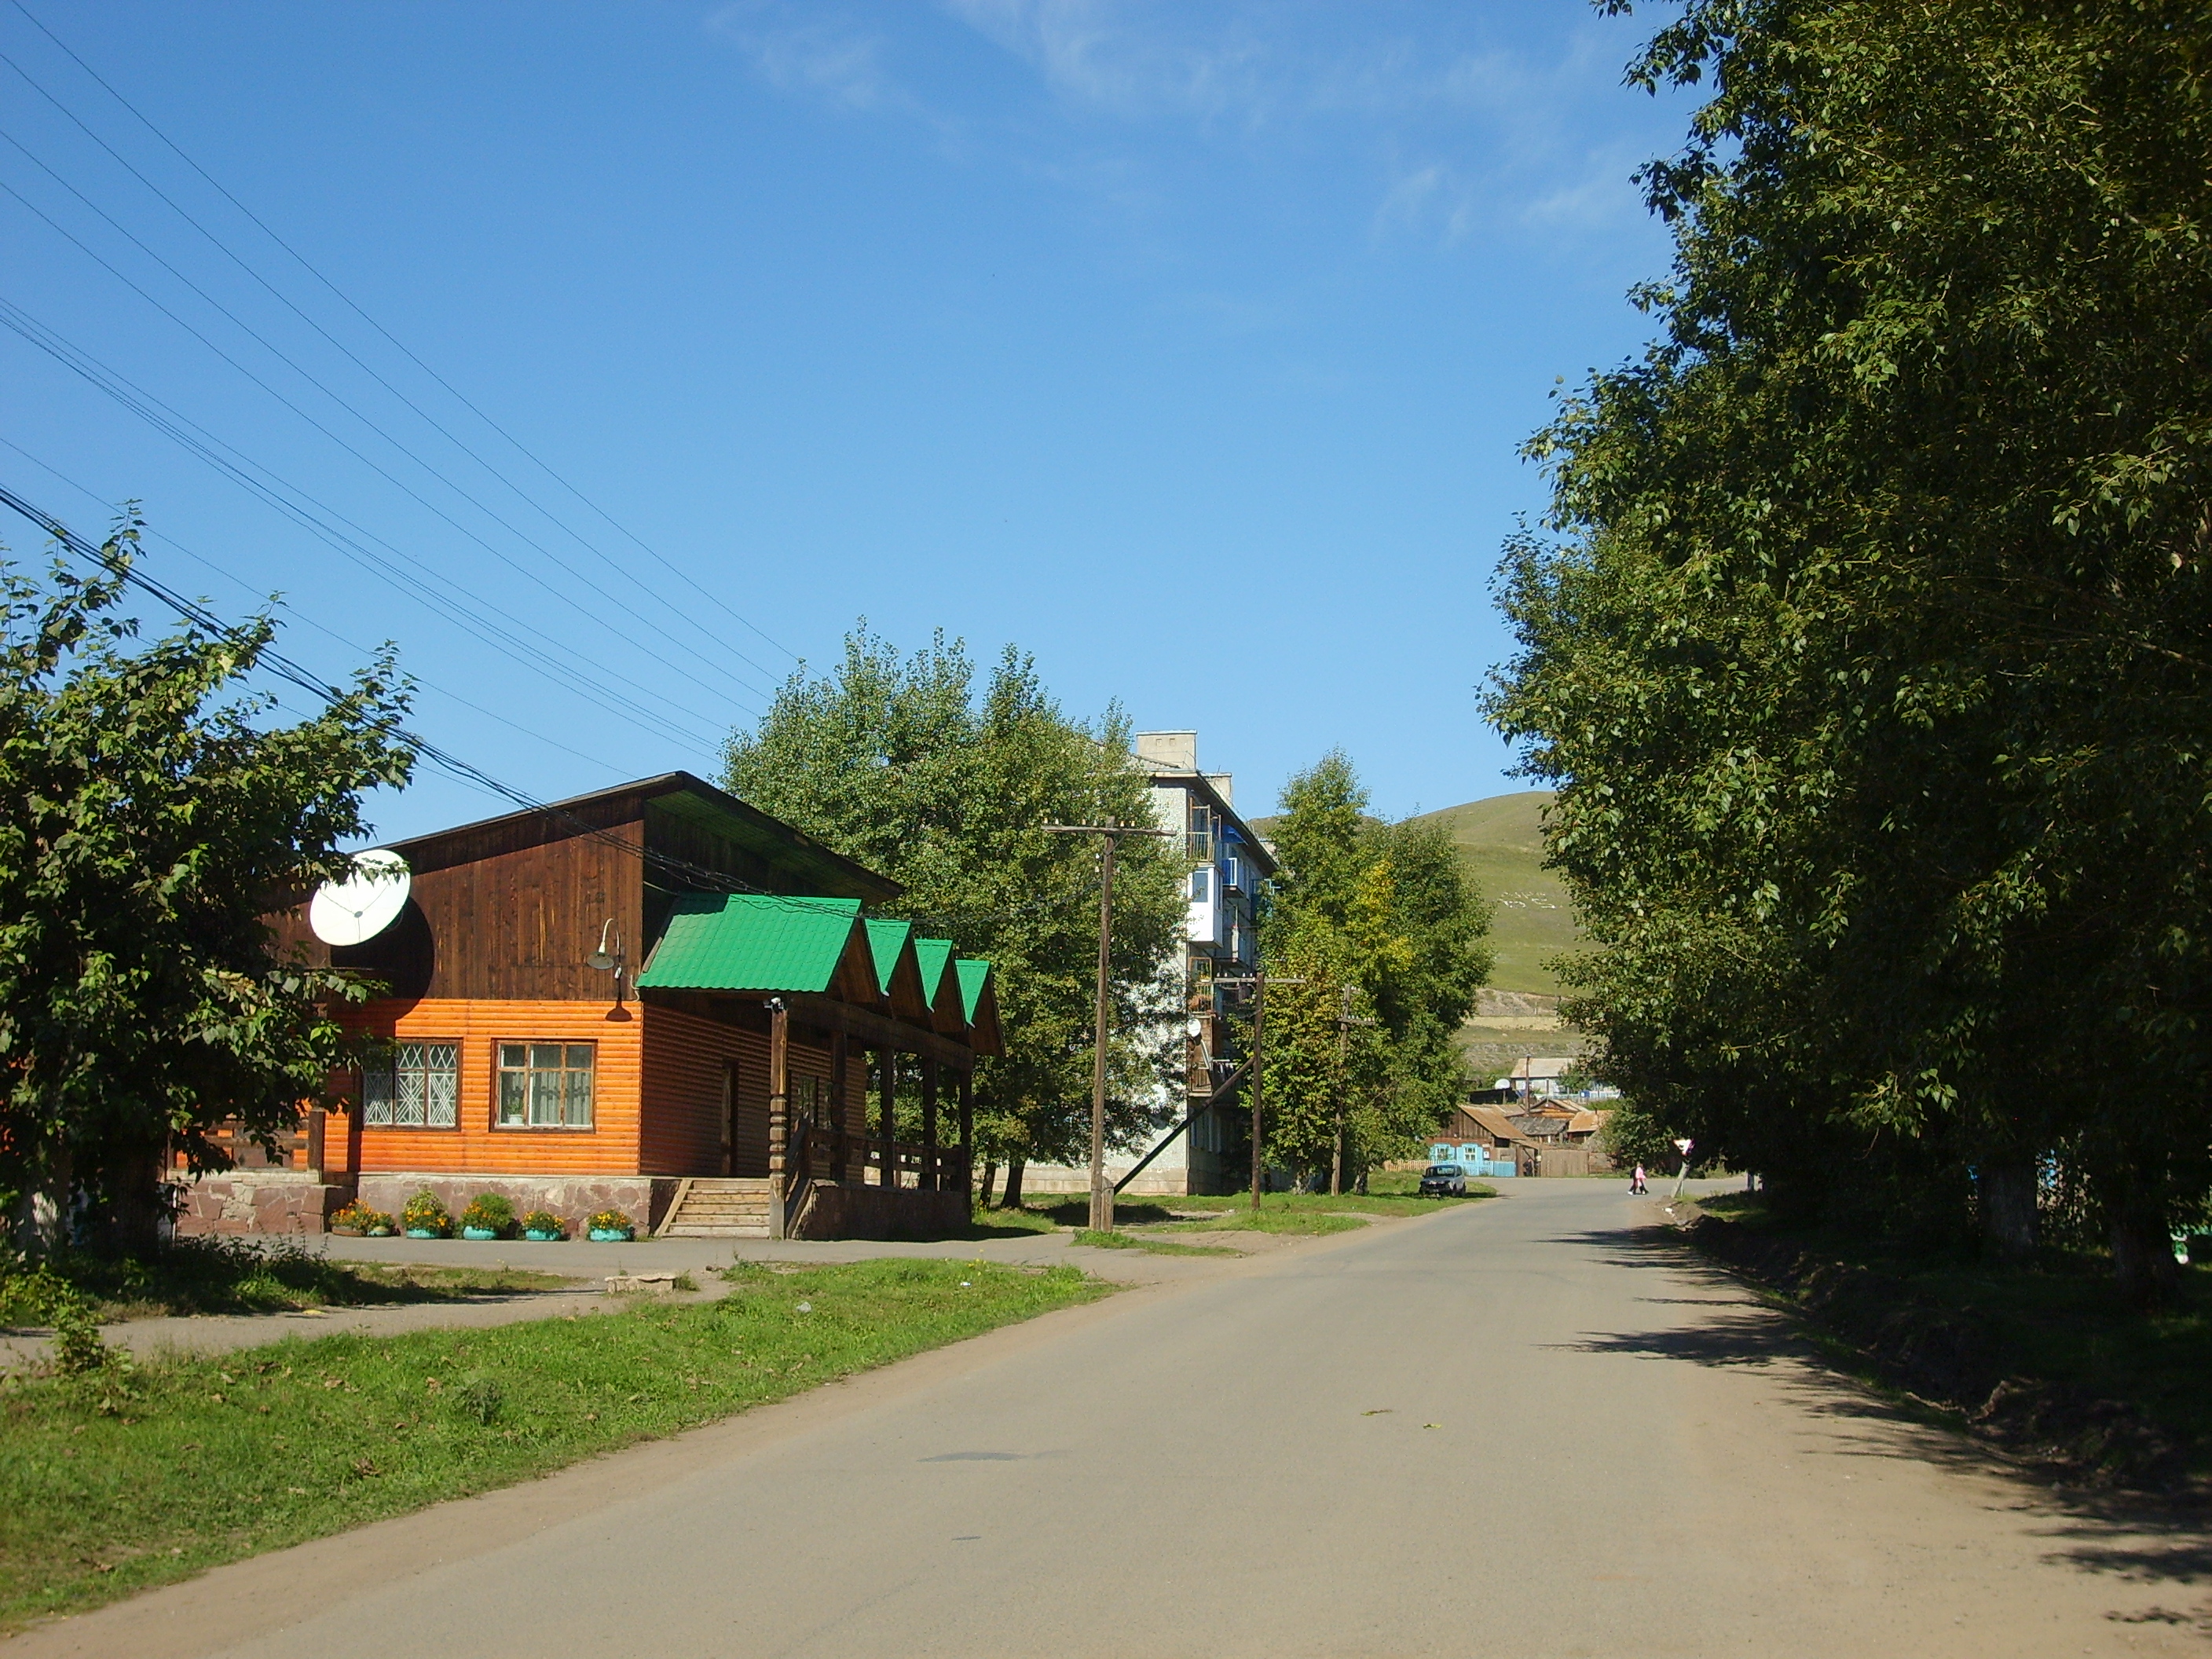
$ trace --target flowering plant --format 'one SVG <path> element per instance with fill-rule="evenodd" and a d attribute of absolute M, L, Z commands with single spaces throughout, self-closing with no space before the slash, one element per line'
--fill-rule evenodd
<path fill-rule="evenodd" d="M 611 1207 L 594 1213 L 588 1219 L 588 1228 L 593 1231 L 628 1231 L 633 1230 L 633 1224 L 629 1218 L 623 1212 Z"/>
<path fill-rule="evenodd" d="M 428 1231 L 438 1237 L 449 1236 L 453 1225 L 451 1215 L 434 1192 L 426 1188 L 417 1193 L 407 1201 L 401 1212 L 402 1227 L 411 1231 Z"/>
<path fill-rule="evenodd" d="M 380 1228 L 389 1232 L 395 1225 L 392 1218 L 356 1199 L 344 1206 L 331 1217 L 331 1225 L 357 1229 L 364 1233 Z"/>
<path fill-rule="evenodd" d="M 566 1231 L 560 1218 L 546 1211 L 536 1210 L 521 1217 L 521 1225 L 526 1233 L 547 1233 L 559 1237 Z"/>
<path fill-rule="evenodd" d="M 514 1225 L 515 1216 L 512 1202 L 497 1193 L 485 1193 L 477 1196 L 462 1212 L 461 1224 L 465 1227 L 504 1235 Z"/>

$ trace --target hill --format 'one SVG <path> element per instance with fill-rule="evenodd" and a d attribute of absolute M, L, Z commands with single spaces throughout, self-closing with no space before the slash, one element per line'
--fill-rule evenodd
<path fill-rule="evenodd" d="M 1469 874 L 1495 908 L 1491 941 L 1497 957 L 1489 985 L 1502 991 L 1557 994 L 1558 979 L 1542 965 L 1548 959 L 1574 948 L 1578 938 L 1567 893 L 1556 876 L 1542 867 L 1541 814 L 1552 792 L 1527 791 L 1486 799 L 1423 815 L 1419 822 L 1443 823 L 1449 831 Z"/>

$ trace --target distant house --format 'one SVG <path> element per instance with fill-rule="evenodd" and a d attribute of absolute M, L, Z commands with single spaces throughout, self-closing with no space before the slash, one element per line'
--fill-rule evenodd
<path fill-rule="evenodd" d="M 1577 1056 L 1528 1057 L 1516 1061 L 1506 1076 L 1496 1079 L 1492 1087 L 1522 1101 L 1559 1096 L 1563 1091 L 1563 1079 L 1583 1066 L 1583 1061 Z"/>
<path fill-rule="evenodd" d="M 678 772 L 392 844 L 412 873 L 404 909 L 365 944 L 332 947 L 316 938 L 305 902 L 270 918 L 279 947 L 379 981 L 381 994 L 339 1015 L 370 1043 L 362 1068 L 333 1080 L 339 1105 L 313 1111 L 271 1166 L 241 1149 L 238 1170 L 178 1183 L 184 1231 L 315 1230 L 348 1197 L 395 1212 L 416 1190 L 435 1191 L 455 1212 L 483 1190 L 576 1224 L 605 1206 L 663 1231 L 777 1236 L 868 1234 L 960 1224 L 967 1216 L 973 1066 L 1000 1047 L 991 966 L 866 909 L 896 900 L 897 885 L 694 776 Z M 921 1090 L 921 1140 L 899 1143 L 890 1106 L 902 1073 Z"/>

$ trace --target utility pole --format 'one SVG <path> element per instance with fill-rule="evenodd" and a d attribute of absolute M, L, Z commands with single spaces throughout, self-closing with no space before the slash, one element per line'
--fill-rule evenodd
<path fill-rule="evenodd" d="M 1347 983 L 1340 988 L 1341 1006 L 1338 1019 L 1340 1040 L 1336 1085 L 1335 1130 L 1330 1192 L 1332 1196 L 1342 1195 L 1346 1106 L 1345 1095 L 1347 1034 L 1352 1026 L 1374 1026 L 1378 1023 L 1371 1018 L 1353 1016 L 1351 1011 L 1358 988 Z"/>
<path fill-rule="evenodd" d="M 1264 1088 L 1264 1043 L 1266 993 L 1269 977 L 1262 960 L 1249 977 L 1215 981 L 1217 984 L 1251 984 L 1255 988 L 1253 1046 L 1251 1058 L 1251 1133 L 1252 1152 L 1251 1207 L 1256 1212 L 1261 1206 L 1261 1188 L 1263 1170 L 1262 1128 Z M 1307 982 L 1303 978 L 1282 980 L 1277 982 L 1293 986 Z"/>
<path fill-rule="evenodd" d="M 1158 828 L 1097 825 L 1044 825 L 1046 833 L 1099 835 L 1103 836 L 1098 959 L 1096 993 L 1090 1180 L 1090 1228 L 1098 1231 L 1111 1231 L 1114 1223 L 1114 1192 L 1104 1174 L 1104 1130 L 1110 981 L 1110 944 L 1113 890 L 1118 842 L 1123 836 L 1170 836 L 1178 832 Z"/>

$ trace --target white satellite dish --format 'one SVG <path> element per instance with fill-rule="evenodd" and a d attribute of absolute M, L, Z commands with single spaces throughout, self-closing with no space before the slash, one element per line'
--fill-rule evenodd
<path fill-rule="evenodd" d="M 317 939 L 331 946 L 357 945 L 378 935 L 397 919 L 409 900 L 411 872 L 401 855 L 386 850 L 374 850 L 354 855 L 352 873 L 343 881 L 325 883 L 314 894 L 309 906 L 309 924 Z"/>

